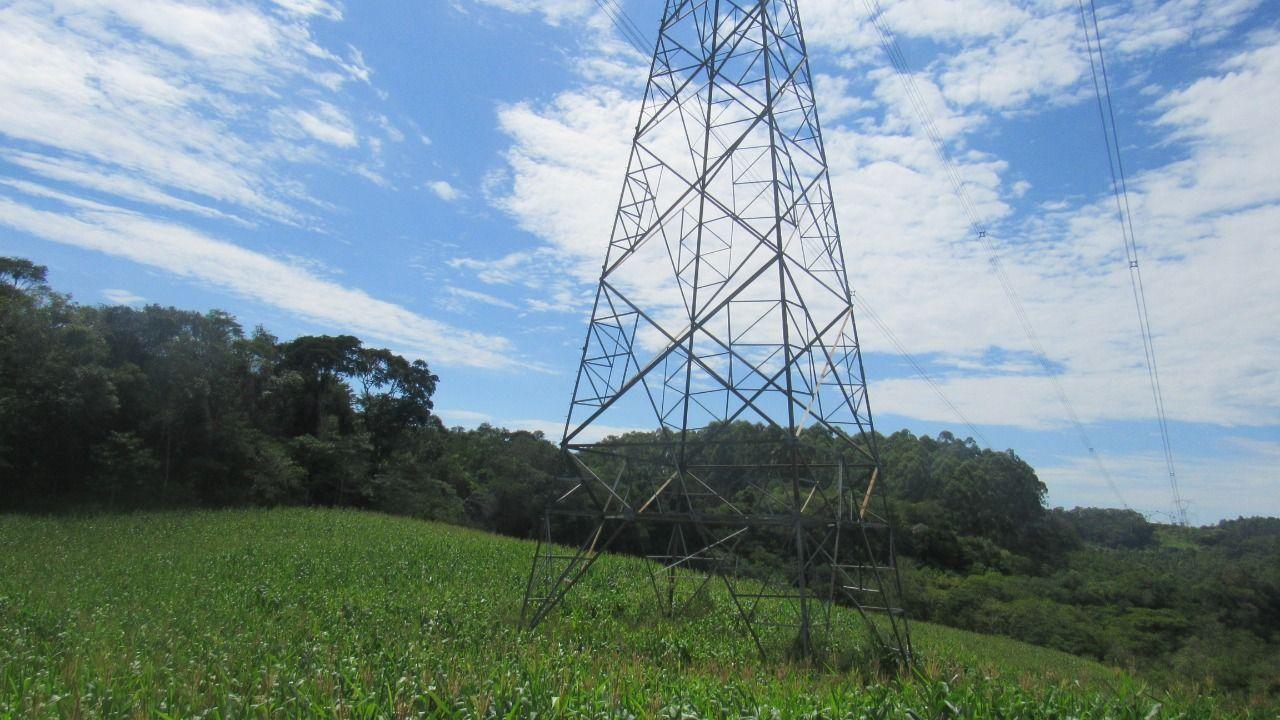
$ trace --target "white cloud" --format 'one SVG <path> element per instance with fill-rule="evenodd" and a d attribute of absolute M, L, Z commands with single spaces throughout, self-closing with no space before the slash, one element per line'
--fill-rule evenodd
<path fill-rule="evenodd" d="M 1179 485 L 1182 497 L 1190 500 L 1187 513 L 1192 523 L 1207 523 L 1244 516 L 1280 516 L 1280 477 L 1276 470 L 1277 444 L 1228 438 L 1219 449 L 1224 452 L 1221 457 L 1200 456 L 1183 458 L 1179 465 Z M 1136 510 L 1152 514 L 1154 519 L 1169 523 L 1175 510 L 1171 503 L 1171 490 L 1162 454 L 1107 455 L 1104 459 L 1125 501 Z M 1090 460 L 1086 458 L 1041 465 L 1036 472 L 1047 486 L 1050 504 L 1067 507 L 1082 506 L 1116 507 L 1120 502 Z"/>
<path fill-rule="evenodd" d="M 1068 9 L 1027 19 L 1009 33 L 992 42 L 971 46 L 947 59 L 937 77 L 943 93 L 952 102 L 963 106 L 980 105 L 1000 110 L 1022 107 L 1037 99 L 1061 100 L 1085 76 L 1089 62 L 1083 51 L 1083 37 L 1078 15 Z"/>
<path fill-rule="evenodd" d="M 936 133 L 945 141 L 955 141 L 981 125 L 986 120 L 983 115 L 975 111 L 966 112 L 956 109 L 941 87 L 926 74 L 915 74 L 909 77 L 899 76 L 883 69 L 870 72 L 869 76 L 877 81 L 873 95 L 884 106 L 885 116 L 884 129 L 899 133 L 924 135 L 918 108 L 922 108 L 926 111 Z M 849 102 L 837 100 L 837 107 Z"/>
<path fill-rule="evenodd" d="M 288 11 L 305 16 L 318 15 L 331 20 L 341 19 L 341 12 L 337 6 L 323 0 L 272 0 L 275 4 Z"/>
<path fill-rule="evenodd" d="M 0 7 L 0 136 L 23 147 L 29 164 L 63 168 L 58 180 L 102 192 L 105 179 L 130 178 L 120 193 L 131 200 L 208 215 L 199 208 L 220 205 L 219 212 L 252 214 L 295 223 L 305 220 L 298 201 L 310 202 L 303 187 L 286 179 L 293 163 L 324 161 L 324 154 L 301 143 L 315 140 L 344 149 L 356 145 L 356 129 L 335 104 L 334 89 L 346 82 L 366 80 L 369 72 L 353 49 L 344 58 L 317 45 L 308 23 L 341 17 L 329 3 L 304 0 L 285 2 L 274 12 L 243 4 L 201 4 L 164 0 L 140 0 L 124 3 L 101 0 L 60 0 L 54 3 L 20 0 Z M 303 94 L 330 95 L 330 99 L 293 104 Z M 279 117 L 293 118 L 293 132 L 282 133 Z"/>
<path fill-rule="evenodd" d="M 1256 425 L 1280 423 L 1280 378 L 1271 359 L 1280 353 L 1275 335 L 1255 332 L 1262 318 L 1280 314 L 1273 238 L 1280 224 L 1275 202 L 1280 185 L 1270 160 L 1280 142 L 1266 112 L 1277 105 L 1280 42 L 1232 58 L 1219 72 L 1168 96 L 1157 105 L 1172 140 L 1192 150 L 1190 157 L 1131 176 L 1132 199 L 1141 236 L 1159 240 L 1144 264 L 1170 414 L 1175 420 Z M 985 15 L 908 13 L 906 3 L 886 4 L 886 15 L 899 34 L 953 43 L 958 47 L 916 78 L 942 129 L 977 213 L 987 224 L 1006 231 L 992 238 L 1077 412 L 1084 421 L 1151 419 L 1151 402 L 1112 200 L 1107 196 L 1017 216 L 1011 203 L 1028 189 L 1001 159 L 963 148 L 965 139 L 983 125 L 982 109 L 1031 112 L 1043 101 L 1069 101 L 1087 69 L 1077 9 L 1053 1 L 996 7 Z M 1037 365 L 989 367 L 991 352 L 1025 354 L 1027 341 L 954 194 L 946 172 L 880 57 L 868 75 L 883 118 L 866 118 L 866 98 L 849 97 L 860 88 L 842 79 L 821 78 L 819 86 L 827 148 L 851 280 L 913 352 L 930 358 L 948 395 L 977 422 L 1045 429 L 1068 423 L 1054 388 Z M 499 110 L 500 127 L 511 137 L 506 182 L 491 200 L 546 244 L 498 259 L 454 261 L 486 282 L 519 283 L 538 262 L 561 261 L 579 288 L 592 288 L 606 244 L 631 133 L 637 107 L 630 90 L 591 85 L 564 91 L 548 103 L 507 105 Z M 861 22 L 856 4 L 809 0 L 803 5 L 811 45 L 855 55 L 864 46 L 831 28 Z M 925 419 L 955 421 L 921 380 L 905 378 L 873 383 L 877 409 Z M 864 347 L 887 350 L 890 343 L 864 321 Z M 1238 310 L 1259 318 L 1223 326 L 1221 315 Z M 1190 11 L 1197 17 L 1215 12 L 1202 2 Z"/>
<path fill-rule="evenodd" d="M 380 187 L 387 188 L 393 187 L 392 183 L 376 170 L 368 165 L 361 164 L 352 168 L 351 171 L 358 176 Z"/>
<path fill-rule="evenodd" d="M 486 181 L 486 197 L 515 218 L 520 227 L 547 241 L 545 246 L 529 251 L 518 251 L 494 258 L 458 257 L 450 261 L 450 266 L 468 272 L 485 284 L 515 285 L 532 291 L 522 304 L 531 311 L 579 312 L 591 301 L 587 283 L 597 280 L 613 217 L 614 207 L 626 163 L 638 102 L 615 88 L 596 86 L 560 94 L 548 106 L 520 103 L 499 107 L 499 127 L 514 140 L 506 154 L 509 170 Z"/>
<path fill-rule="evenodd" d="M 388 139 L 396 143 L 404 142 L 407 139 L 405 133 L 393 124 L 390 119 L 383 115 L 378 115 L 377 118 L 378 125 L 382 128 Z"/>
<path fill-rule="evenodd" d="M 458 200 L 463 196 L 462 192 L 446 180 L 431 181 L 426 183 L 425 187 L 440 199 L 446 202 L 452 202 Z"/>
<path fill-rule="evenodd" d="M 569 270 L 582 281 L 595 280 L 607 244 L 617 198 L 630 147 L 630 138 L 639 106 L 636 100 L 610 87 L 596 86 L 560 94 L 547 107 L 521 103 L 499 108 L 499 127 L 513 139 L 506 158 L 511 172 L 509 186 L 496 193 L 493 200 L 517 220 L 522 228 L 546 240 L 569 261 Z M 522 254 L 515 257 L 543 263 L 546 258 Z"/>
<path fill-rule="evenodd" d="M 814 89 L 818 104 L 822 109 L 823 122 L 830 123 L 853 116 L 857 113 L 874 107 L 874 102 L 858 96 L 851 87 L 852 79 L 848 77 L 828 75 L 819 73 L 814 78 Z"/>
<path fill-rule="evenodd" d="M 145 298 L 130 291 L 123 289 L 109 288 L 102 290 L 102 296 L 109 302 L 113 304 L 124 305 L 129 305 L 138 304 L 144 302 Z"/>
<path fill-rule="evenodd" d="M 940 44 L 944 50 L 931 62 L 911 69 L 933 80 L 949 102 L 963 107 L 1039 112 L 1037 102 L 1055 104 L 1086 98 L 1076 90 L 1089 71 L 1078 4 L 1056 0 L 885 0 L 880 22 L 899 38 L 921 39 Z M 1104 43 L 1113 63 L 1127 55 L 1151 53 L 1186 43 L 1216 42 L 1260 5 L 1261 0 L 1136 0 L 1120 11 L 1104 12 L 1101 22 Z M 837 53 L 848 68 L 858 71 L 885 65 L 881 42 L 865 3 L 840 0 L 800 0 L 809 47 Z M 921 60 L 907 55 L 908 63 Z"/>
<path fill-rule="evenodd" d="M 461 301 L 469 301 L 509 310 L 518 310 L 519 306 L 490 294 L 453 286 L 449 286 L 444 289 L 454 306 L 461 307 Z"/>
<path fill-rule="evenodd" d="M 71 184 L 84 188 L 159 207 L 183 211 L 206 217 L 226 219 L 242 225 L 251 224 L 241 218 L 202 204 L 179 198 L 149 183 L 127 174 L 105 170 L 98 166 L 68 158 L 60 158 L 33 153 L 11 152 L 0 153 L 0 157 L 15 165 L 26 169 L 46 178 Z"/>
<path fill-rule="evenodd" d="M 1221 65 L 1219 73 L 1205 77 L 1182 89 L 1172 91 L 1156 104 L 1162 113 L 1157 122 L 1171 131 L 1173 139 L 1190 145 L 1194 173 L 1185 166 L 1177 166 L 1176 171 L 1183 183 L 1176 188 L 1166 188 L 1165 193 L 1173 202 L 1160 208 L 1166 212 L 1203 212 L 1221 209 L 1226 202 L 1231 210 L 1260 203 L 1280 201 L 1280 176 L 1275 171 L 1273 154 L 1280 139 L 1280 132 L 1271 109 L 1280 105 L 1280 36 L 1272 35 L 1261 45 L 1233 56 Z"/>
<path fill-rule="evenodd" d="M 945 48 L 932 63 L 918 65 L 920 59 L 905 55 L 911 71 L 937 87 L 946 101 L 954 105 L 1005 110 L 1022 106 L 1032 99 L 1062 100 L 1087 72 L 1087 57 L 1083 53 L 1083 37 L 1075 4 L 1044 0 L 1014 3 L 1003 0 L 900 0 L 882 3 L 881 25 L 897 38 L 930 40 Z M 865 3 L 836 0 L 806 0 L 800 5 L 811 47 L 836 53 L 851 71 L 860 72 L 889 66 L 881 46 L 882 40 L 870 18 Z"/>
<path fill-rule="evenodd" d="M 879 3 L 883 11 L 880 22 L 896 35 L 944 42 L 979 41 L 1010 32 L 1031 15 L 1028 5 L 1034 7 L 1037 3 L 1021 3 L 1004 0 L 886 0 Z M 843 0 L 800 0 L 799 5 L 807 41 L 811 47 L 848 54 L 861 62 L 872 62 L 880 52 L 881 40 L 872 22 L 867 2 L 847 2 Z"/>
<path fill-rule="evenodd" d="M 1144 53 L 1158 51 L 1183 43 L 1206 44 L 1219 40 L 1234 27 L 1247 18 L 1252 11 L 1262 4 L 1262 0 L 1132 0 L 1126 13 L 1099 17 L 1104 40 L 1115 39 L 1117 49 L 1124 53 Z"/>
<path fill-rule="evenodd" d="M 1268 441 L 1242 437 L 1227 437 L 1226 442 L 1230 445 L 1242 449 L 1251 454 L 1269 458 L 1273 460 L 1280 460 L 1280 441 Z"/>
<path fill-rule="evenodd" d="M 437 363 L 507 368 L 511 347 L 504 338 L 461 330 L 318 275 L 315 260 L 250 249 L 185 225 L 181 215 L 232 222 L 242 231 L 277 222 L 306 227 L 322 225 L 313 215 L 331 207 L 297 179 L 299 167 L 338 169 L 387 188 L 381 144 L 405 139 L 383 114 L 354 105 L 373 75 L 357 48 L 327 49 L 316 38 L 316 24 L 342 19 L 338 4 L 321 0 L 199 2 L 188 0 L 17 0 L 0 6 L 0 165 L 41 179 L 45 186 L 23 179 L 8 179 L 0 189 L 0 224 L 39 238 L 118 256 L 269 305 L 326 328 L 341 328 Z M 250 245 L 258 238 L 240 233 Z"/>
<path fill-rule="evenodd" d="M 508 11 L 527 14 L 532 13 L 539 13 L 547 23 L 554 25 L 558 25 L 566 21 L 580 19 L 593 12 L 595 8 L 591 0 L 473 0 L 477 3 Z"/>
<path fill-rule="evenodd" d="M 17 185 L 16 189 L 65 204 L 60 212 L 39 209 L 11 198 L 0 196 L 0 224 L 51 241 L 117 256 L 261 302 L 327 328 L 341 328 L 416 357 L 427 357 L 433 364 L 501 368 L 511 366 L 511 344 L 504 338 L 458 329 L 319 276 L 299 264 L 285 262 L 200 233 L 183 226 L 29 185 Z"/>
<path fill-rule="evenodd" d="M 1010 31 L 1026 21 L 1031 14 L 1027 8 L 1043 4 L 1034 2 L 1010 2 L 1006 0 L 900 0 L 884 4 L 884 22 L 901 34 L 938 40 L 959 40 L 997 36 Z"/>
<path fill-rule="evenodd" d="M 1156 101 L 1160 122 L 1182 157 L 1130 176 L 1130 189 L 1147 294 L 1170 417 L 1224 426 L 1280 424 L 1280 372 L 1273 360 L 1280 351 L 1280 336 L 1257 330 L 1280 312 L 1280 252 L 1273 240 L 1280 229 L 1280 179 L 1274 174 L 1274 148 L 1280 145 L 1280 132 L 1264 109 L 1280 103 L 1280 90 L 1273 81 L 1280 71 L 1280 37 L 1230 57 L 1218 70 Z M 1028 241 L 1012 257 L 1016 277 L 1026 278 L 1031 316 L 1045 336 L 1045 345 L 1069 368 L 1065 381 L 1084 418 L 1139 419 L 1149 416 L 1150 396 L 1142 380 L 1141 346 L 1112 198 L 1042 214 L 1025 225 Z M 998 408 L 1027 403 L 1027 397 L 992 391 L 986 395 Z M 1011 411 L 1010 418 L 1029 419 L 1026 412 Z M 964 394 L 961 381 L 953 389 Z"/>
<path fill-rule="evenodd" d="M 589 307 L 590 297 L 587 287 L 572 274 L 586 259 L 551 247 L 541 247 L 533 251 L 510 253 L 495 259 L 485 259 L 470 257 L 456 257 L 447 261 L 450 267 L 469 273 L 477 280 L 485 284 L 515 286 L 529 291 L 529 295 L 522 301 L 526 310 L 537 312 L 580 312 Z"/>
<path fill-rule="evenodd" d="M 860 60 L 872 60 L 880 51 L 880 40 L 873 25 L 868 19 L 866 5 L 862 2 L 848 2 L 844 0 L 801 0 L 799 6 L 807 42 L 810 48 L 853 54 Z"/>
<path fill-rule="evenodd" d="M 435 413 L 449 426 L 474 426 L 490 421 L 491 415 L 482 412 L 467 410 L 437 409 Z"/>
<path fill-rule="evenodd" d="M 330 104 L 321 102 L 311 110 L 294 110 L 293 118 L 306 133 L 317 140 L 339 147 L 348 148 L 358 145 L 359 141 L 351 122 L 342 111 Z"/>

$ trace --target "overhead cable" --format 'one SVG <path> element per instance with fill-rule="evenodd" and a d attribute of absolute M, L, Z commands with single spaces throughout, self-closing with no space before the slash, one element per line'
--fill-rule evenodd
<path fill-rule="evenodd" d="M 883 48 L 900 80 L 921 126 L 942 162 L 948 179 L 975 236 L 987 253 L 989 263 L 1030 345 L 1036 359 L 1041 366 L 1081 443 L 1123 507 L 1130 507 L 1103 461 L 1050 362 L 1046 351 L 1018 293 L 1010 280 L 999 253 L 985 224 L 969 196 L 959 172 L 906 60 L 905 55 L 892 30 L 882 20 L 883 11 L 878 0 L 864 0 L 870 20 L 876 30 Z"/>
<path fill-rule="evenodd" d="M 989 262 L 1032 348 L 1034 356 L 1041 366 L 1082 445 L 1122 506 L 1129 510 L 1129 505 L 1102 459 L 1057 376 L 1021 300 L 1005 270 L 998 251 L 965 188 L 963 180 L 926 103 L 899 43 L 892 31 L 881 20 L 882 10 L 878 0 L 865 0 L 871 21 L 879 36 L 882 45 L 904 88 L 921 125 L 942 162 L 949 181 L 976 237 L 988 254 Z M 640 53 L 645 54 L 647 42 L 624 10 L 612 0 L 596 0 L 598 4 L 609 2 L 613 11 L 605 11 L 626 40 Z M 942 392 L 940 387 L 901 346 L 899 352 L 971 429 L 976 429 Z"/>
<path fill-rule="evenodd" d="M 885 322 L 871 306 L 865 297 L 855 294 L 853 297 L 855 305 L 859 305 L 862 316 L 869 318 L 891 342 L 899 354 L 925 382 L 942 401 L 969 429 L 986 447 L 993 447 L 991 442 L 947 396 L 941 387 L 910 352 L 906 348 Z"/>
<path fill-rule="evenodd" d="M 651 51 L 646 48 L 646 39 L 644 34 L 626 13 L 624 9 L 614 0 L 595 0 L 596 5 L 605 13 L 625 41 L 642 55 L 648 55 Z"/>
<path fill-rule="evenodd" d="M 1148 374 L 1177 521 L 1184 526 L 1188 524 L 1186 505 L 1181 496 L 1174 461 L 1152 330 L 1138 256 L 1138 251 L 1108 74 L 1104 59 L 1096 6 L 1093 0 L 1089 0 L 1087 13 L 1084 0 L 1078 0 L 1104 141 L 1119 224 L 1128 265 L 1131 287 L 1137 314 Z"/>

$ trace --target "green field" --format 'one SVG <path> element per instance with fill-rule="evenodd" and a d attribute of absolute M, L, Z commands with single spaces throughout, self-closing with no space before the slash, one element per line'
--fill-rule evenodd
<path fill-rule="evenodd" d="M 919 623 L 912 626 L 923 677 L 892 679 L 866 671 L 835 672 L 796 664 L 761 664 L 752 645 L 735 630 L 728 601 L 717 593 L 696 617 L 649 623 L 653 601 L 639 560 L 606 556 L 553 621 L 531 633 L 516 624 L 532 545 L 460 528 L 353 511 L 257 510 L 42 518 L 0 515 L 0 718 L 85 717 L 226 718 L 280 716 L 333 717 L 807 717 L 1196 718 L 1249 716 L 1245 710 L 1225 711 L 1209 694 L 1172 696 L 1146 688 L 1125 674 L 1076 657 L 1008 640 Z"/>

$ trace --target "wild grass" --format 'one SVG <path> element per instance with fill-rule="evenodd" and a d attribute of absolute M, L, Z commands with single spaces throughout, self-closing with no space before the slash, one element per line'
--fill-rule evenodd
<path fill-rule="evenodd" d="M 843 672 L 795 663 L 761 664 L 750 641 L 737 631 L 726 597 L 713 591 L 704 611 L 691 618 L 652 621 L 652 593 L 644 583 L 642 561 L 606 556 L 561 611 L 536 631 L 521 630 L 517 622 L 532 545 L 455 527 L 351 511 L 251 510 L 67 517 L 0 517 L 0 718 L 85 717 L 178 718 L 306 717 L 325 718 L 722 717 L 749 718 L 1160 718 L 1275 717 L 1259 709 L 1226 711 L 1209 695 L 1156 693 L 1125 674 L 1079 658 L 1004 639 L 919 623 L 912 627 L 922 668 L 916 676 L 884 677 L 865 667 Z"/>

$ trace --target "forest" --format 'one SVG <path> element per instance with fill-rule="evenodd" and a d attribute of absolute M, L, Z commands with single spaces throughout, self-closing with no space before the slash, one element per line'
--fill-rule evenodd
<path fill-rule="evenodd" d="M 345 336 L 306 336 L 283 342 L 261 327 L 248 331 L 226 312 L 83 305 L 49 287 L 45 268 L 22 258 L 0 258 L 0 512 L 43 514 L 115 512 L 166 507 L 322 506 L 359 508 L 458 524 L 516 537 L 529 537 L 542 507 L 562 485 L 559 448 L 541 434 L 490 427 L 448 428 L 433 411 L 432 398 L 441 379 L 426 364 Z M 1280 518 L 1247 518 L 1194 529 L 1153 523 L 1134 511 L 1046 507 L 1046 487 L 1015 451 L 988 449 L 944 431 L 935 438 L 900 431 L 879 438 L 911 617 L 981 632 L 1003 635 L 1134 669 L 1155 681 L 1203 683 L 1245 696 L 1280 697 Z M 770 430 L 744 423 L 729 429 L 748 446 Z"/>

